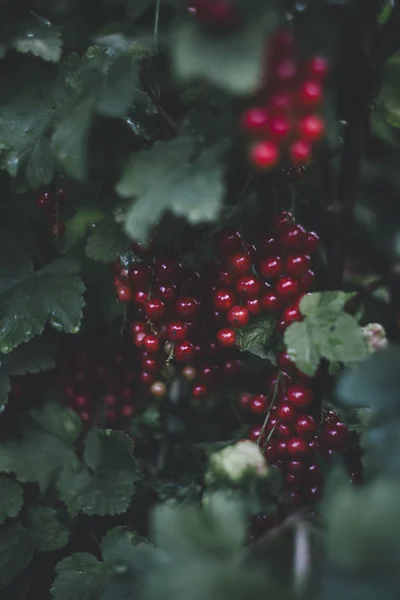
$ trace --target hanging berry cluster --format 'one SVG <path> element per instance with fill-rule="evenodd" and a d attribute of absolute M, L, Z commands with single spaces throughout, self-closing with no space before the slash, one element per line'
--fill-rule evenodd
<path fill-rule="evenodd" d="M 298 53 L 295 37 L 290 29 L 278 30 L 271 38 L 268 49 L 267 66 L 265 80 L 258 104 L 250 107 L 242 114 L 241 122 L 242 130 L 254 140 L 249 149 L 249 159 L 253 166 L 260 169 L 268 169 L 277 165 L 281 158 L 285 158 L 296 164 L 304 164 L 311 158 L 314 144 L 322 139 L 325 131 L 325 123 L 318 111 L 324 100 L 323 84 L 329 70 L 328 61 L 323 57 L 316 55 L 303 64 L 297 59 Z"/>
<path fill-rule="evenodd" d="M 60 217 L 60 206 L 65 199 L 66 195 L 65 191 L 61 188 L 57 188 L 54 193 L 47 191 L 39 194 L 36 200 L 36 205 L 38 209 L 40 209 L 47 218 L 50 226 L 52 235 L 56 240 L 64 235 L 65 231 L 65 224 Z"/>

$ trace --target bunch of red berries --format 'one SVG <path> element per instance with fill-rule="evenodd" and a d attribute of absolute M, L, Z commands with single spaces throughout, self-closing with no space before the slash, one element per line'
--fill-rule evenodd
<path fill-rule="evenodd" d="M 48 219 L 52 235 L 56 240 L 65 234 L 65 224 L 60 217 L 60 204 L 65 200 L 66 194 L 62 188 L 57 188 L 54 194 L 47 191 L 39 194 L 36 200 L 36 205 L 44 214 Z"/>
<path fill-rule="evenodd" d="M 219 31 L 229 31 L 240 23 L 241 20 L 235 3 L 231 0 L 189 0 L 188 12 L 195 16 L 200 23 L 206 27 Z"/>
<path fill-rule="evenodd" d="M 294 164 L 306 163 L 312 156 L 313 145 L 322 139 L 325 131 L 325 123 L 318 111 L 324 100 L 323 82 L 330 68 L 325 58 L 315 55 L 303 65 L 296 58 L 298 52 L 294 35 L 288 28 L 276 32 L 269 42 L 266 79 L 261 95 L 263 101 L 247 109 L 242 116 L 241 125 L 244 132 L 256 139 L 249 151 L 250 162 L 257 168 L 266 169 L 274 167 L 279 161 L 281 157 L 286 155 Z"/>
<path fill-rule="evenodd" d="M 142 400 L 140 396 L 139 373 L 137 366 L 137 360 L 131 351 L 117 351 L 109 355 L 101 355 L 90 350 L 81 349 L 76 352 L 74 348 L 65 354 L 60 363 L 58 373 L 58 378 L 65 402 L 79 415 L 82 423 L 88 426 L 97 423 L 102 426 L 121 429 L 128 425 L 130 421 L 141 409 Z"/>

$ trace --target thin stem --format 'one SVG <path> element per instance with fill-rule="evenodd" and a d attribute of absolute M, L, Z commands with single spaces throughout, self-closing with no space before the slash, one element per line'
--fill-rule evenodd
<path fill-rule="evenodd" d="M 158 48 L 159 28 L 160 8 L 161 0 L 156 0 L 154 23 L 153 36 L 154 46 L 157 51 Z"/>

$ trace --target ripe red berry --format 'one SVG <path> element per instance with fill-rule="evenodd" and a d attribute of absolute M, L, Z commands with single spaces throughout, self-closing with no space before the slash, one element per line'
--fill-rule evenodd
<path fill-rule="evenodd" d="M 267 236 L 263 237 L 259 240 L 257 245 L 259 252 L 260 256 L 266 256 L 277 255 L 279 250 L 279 245 L 278 241 L 274 236 Z"/>
<path fill-rule="evenodd" d="M 283 459 L 287 457 L 287 440 L 283 439 L 279 439 L 277 445 L 277 452 L 279 456 Z"/>
<path fill-rule="evenodd" d="M 250 313 L 256 315 L 261 313 L 262 309 L 261 301 L 259 297 L 255 297 L 253 298 L 249 298 L 245 299 L 245 306 L 249 312 Z"/>
<path fill-rule="evenodd" d="M 133 296 L 133 300 L 134 304 L 136 304 L 140 306 L 142 306 L 147 302 L 148 298 L 149 295 L 147 291 L 142 290 L 138 290 L 134 292 Z"/>
<path fill-rule="evenodd" d="M 287 463 L 287 471 L 290 473 L 298 474 L 303 472 L 305 468 L 305 463 L 299 460 L 292 460 Z"/>
<path fill-rule="evenodd" d="M 213 269 L 211 274 L 211 281 L 215 282 L 218 285 L 225 286 L 223 287 L 229 286 L 233 284 L 234 277 L 232 271 L 228 267 L 222 266 L 213 265 Z"/>
<path fill-rule="evenodd" d="M 316 78 L 324 78 L 328 74 L 329 70 L 329 63 L 326 58 L 321 56 L 315 55 L 309 61 L 307 65 L 307 72 L 312 76 Z"/>
<path fill-rule="evenodd" d="M 322 138 L 324 134 L 325 130 L 325 123 L 322 117 L 316 114 L 310 114 L 303 117 L 299 123 L 299 131 L 301 136 L 303 140 L 310 141 L 316 141 Z"/>
<path fill-rule="evenodd" d="M 303 107 L 313 108 L 321 104 L 323 99 L 323 91 L 321 86 L 319 82 L 314 80 L 305 80 L 301 85 L 298 91 L 297 100 L 300 106 Z"/>
<path fill-rule="evenodd" d="M 207 386 L 203 383 L 199 383 L 194 386 L 192 390 L 192 395 L 196 398 L 201 398 L 207 395 L 208 391 L 208 390 Z"/>
<path fill-rule="evenodd" d="M 154 266 L 154 273 L 156 278 L 159 282 L 166 283 L 176 283 L 182 279 L 183 273 L 183 267 L 181 263 L 174 258 L 164 258 L 162 259 L 156 259 Z"/>
<path fill-rule="evenodd" d="M 129 287 L 125 286 L 121 286 L 117 288 L 117 296 L 119 301 L 122 302 L 130 302 L 132 299 L 132 293 Z"/>
<path fill-rule="evenodd" d="M 237 13 L 231 0 L 201 0 L 197 2 L 195 7 L 196 11 L 196 18 L 202 23 L 207 26 L 219 29 L 231 29 L 237 22 Z"/>
<path fill-rule="evenodd" d="M 300 415 L 297 419 L 295 423 L 295 427 L 296 431 L 299 436 L 309 438 L 307 437 L 312 437 L 315 432 L 317 427 L 316 423 L 314 419 L 311 415 Z"/>
<path fill-rule="evenodd" d="M 291 127 L 290 121 L 286 117 L 282 116 L 275 116 L 270 119 L 268 126 L 269 132 L 272 137 L 280 140 L 284 138 L 289 134 Z"/>
<path fill-rule="evenodd" d="M 321 470 L 318 464 L 312 463 L 307 467 L 306 476 L 308 481 L 313 483 L 320 482 L 321 478 L 322 478 L 321 471 Z"/>
<path fill-rule="evenodd" d="M 171 342 L 175 342 L 179 341 L 180 342 L 185 340 L 188 332 L 188 328 L 186 324 L 180 321 L 174 321 L 169 324 L 167 330 L 167 334 L 168 338 Z"/>
<path fill-rule="evenodd" d="M 129 281 L 132 286 L 137 287 L 143 288 L 150 280 L 151 274 L 151 270 L 149 265 L 144 264 L 140 263 L 135 263 L 137 264 L 132 265 L 128 271 L 128 275 Z"/>
<path fill-rule="evenodd" d="M 226 361 L 223 365 L 223 374 L 227 376 L 228 377 L 234 377 L 240 374 L 243 370 L 243 364 L 241 360 L 239 359 L 233 359 Z"/>
<path fill-rule="evenodd" d="M 287 439 L 291 437 L 293 433 L 291 427 L 285 423 L 277 422 L 276 426 L 274 430 L 274 434 L 277 438 L 282 439 Z"/>
<path fill-rule="evenodd" d="M 320 486 L 311 486 L 305 493 L 307 501 L 313 503 L 319 500 L 322 493 L 322 490 Z"/>
<path fill-rule="evenodd" d="M 128 419 L 132 418 L 135 413 L 135 409 L 132 405 L 126 404 L 122 406 L 120 410 L 121 416 L 127 419 Z"/>
<path fill-rule="evenodd" d="M 277 310 L 281 308 L 281 300 L 279 296 L 276 292 L 273 291 L 269 292 L 263 293 L 260 299 L 262 307 L 266 310 Z"/>
<path fill-rule="evenodd" d="M 152 353 L 158 352 L 160 348 L 160 344 L 159 339 L 156 335 L 152 334 L 147 334 L 149 335 L 145 335 L 142 341 L 142 347 L 149 352 Z"/>
<path fill-rule="evenodd" d="M 242 392 L 239 398 L 239 404 L 242 409 L 246 410 L 249 408 L 249 404 L 252 397 L 253 397 L 251 393 L 249 392 Z"/>
<path fill-rule="evenodd" d="M 145 385 L 149 385 L 149 386 L 154 382 L 155 378 L 155 377 L 154 373 L 145 371 L 142 371 L 139 377 L 141 382 Z"/>
<path fill-rule="evenodd" d="M 233 329 L 227 328 L 223 328 L 225 329 L 220 329 L 217 333 L 217 343 L 222 347 L 226 348 L 234 346 L 236 343 L 236 334 Z"/>
<path fill-rule="evenodd" d="M 299 286 L 298 282 L 294 279 L 286 276 L 281 276 L 277 281 L 275 287 L 277 293 L 281 299 L 286 300 L 298 295 L 299 293 Z"/>
<path fill-rule="evenodd" d="M 177 300 L 175 308 L 177 314 L 180 318 L 185 319 L 190 319 L 195 316 L 199 308 L 199 304 L 195 298 L 191 297 L 182 297 Z"/>
<path fill-rule="evenodd" d="M 157 298 L 152 298 L 146 302 L 144 307 L 146 316 L 152 321 L 157 321 L 162 319 L 165 313 L 165 305 L 162 301 Z"/>
<path fill-rule="evenodd" d="M 155 355 L 146 356 L 143 352 L 140 363 L 143 370 L 150 372 L 154 372 L 160 369 L 160 361 L 152 357 Z"/>
<path fill-rule="evenodd" d="M 233 327 L 243 327 L 248 324 L 250 318 L 250 314 L 248 309 L 240 305 L 236 305 L 231 308 L 228 312 L 227 317 L 228 323 Z"/>
<path fill-rule="evenodd" d="M 249 429 L 247 437 L 248 437 L 248 439 L 254 442 L 258 442 L 262 432 L 262 426 L 256 425 Z"/>
<path fill-rule="evenodd" d="M 184 341 L 179 344 L 175 346 L 174 352 L 174 356 L 177 361 L 182 362 L 190 362 L 194 358 L 195 354 L 195 347 L 189 341 Z"/>
<path fill-rule="evenodd" d="M 252 396 L 249 402 L 249 407 L 252 413 L 258 415 L 264 414 L 267 411 L 268 407 L 268 400 L 266 396 L 262 394 L 259 394 Z"/>
<path fill-rule="evenodd" d="M 293 255 L 287 257 L 284 270 L 287 275 L 297 278 L 300 278 L 309 268 L 311 263 L 311 259 L 309 255 L 305 254 L 299 254 Z"/>
<path fill-rule="evenodd" d="M 130 330 L 132 334 L 133 335 L 140 332 L 146 332 L 147 328 L 147 326 L 145 322 L 143 321 L 133 321 L 130 326 Z"/>
<path fill-rule="evenodd" d="M 243 253 L 236 253 L 228 257 L 228 263 L 231 271 L 236 275 L 240 275 L 248 273 L 251 269 L 252 263 L 249 253 L 241 252 Z"/>
<path fill-rule="evenodd" d="M 139 333 L 135 333 L 133 337 L 133 342 L 136 347 L 141 348 L 143 347 L 144 338 L 147 336 L 146 332 L 137 332 Z"/>
<path fill-rule="evenodd" d="M 296 414 L 296 410 L 294 406 L 290 404 L 285 403 L 278 405 L 276 412 L 276 418 L 280 421 L 286 423 L 290 423 L 294 421 Z"/>
<path fill-rule="evenodd" d="M 268 115 L 267 110 L 263 107 L 249 107 L 243 114 L 241 118 L 241 126 L 243 130 L 247 133 L 252 134 L 259 134 L 265 132 L 268 124 Z"/>
<path fill-rule="evenodd" d="M 300 385 L 291 385 L 287 390 L 285 396 L 287 402 L 298 408 L 302 408 L 308 406 L 312 404 L 313 398 L 313 394 L 311 390 Z"/>
<path fill-rule="evenodd" d="M 222 289 L 216 291 L 214 295 L 213 302 L 216 309 L 223 312 L 226 312 L 231 309 L 234 305 L 236 301 L 236 296 L 234 292 L 228 289 Z"/>
<path fill-rule="evenodd" d="M 277 321 L 276 325 L 276 329 L 282 336 L 290 324 L 290 322 L 283 320 L 285 319 L 281 319 Z"/>
<path fill-rule="evenodd" d="M 295 61 L 291 58 L 286 57 L 281 60 L 276 62 L 273 66 L 271 75 L 277 78 L 280 82 L 287 83 L 293 81 L 297 74 L 297 67 Z"/>
<path fill-rule="evenodd" d="M 261 281 L 256 276 L 252 275 L 244 275 L 237 278 L 235 282 L 235 287 L 238 294 L 246 298 L 249 297 L 253 297 L 257 296 L 260 292 L 261 288 Z"/>
<path fill-rule="evenodd" d="M 46 211 L 53 207 L 54 201 L 53 196 L 48 192 L 44 192 L 37 197 L 36 202 L 36 206 L 40 209 Z"/>
<path fill-rule="evenodd" d="M 335 423 L 337 424 L 329 424 L 324 427 L 321 435 L 321 439 L 324 446 L 329 449 L 334 450 L 342 450 L 346 444 L 349 438 L 349 430 L 346 425 L 340 422 Z"/>
<path fill-rule="evenodd" d="M 295 304 L 297 305 L 286 307 L 284 310 L 282 316 L 282 328 L 285 324 L 284 330 L 290 323 L 297 321 L 300 321 L 304 318 L 300 311 L 298 304 Z"/>
<path fill-rule="evenodd" d="M 174 284 L 159 284 L 154 286 L 154 291 L 155 295 L 160 298 L 164 302 L 169 302 L 175 300 L 177 296 L 177 286 Z"/>
<path fill-rule="evenodd" d="M 268 169 L 274 167 L 278 163 L 279 159 L 279 151 L 277 146 L 273 141 L 264 140 L 256 143 L 251 147 L 249 156 L 251 164 L 255 167 L 261 169 Z"/>
<path fill-rule="evenodd" d="M 231 229 L 222 229 L 218 234 L 216 238 L 216 242 L 218 249 L 227 254 L 242 249 L 242 241 L 241 236 L 239 232 Z"/>
<path fill-rule="evenodd" d="M 269 463 L 277 458 L 278 458 L 278 454 L 277 441 L 272 439 L 271 439 L 266 447 L 264 451 L 264 455 L 268 463 Z"/>
<path fill-rule="evenodd" d="M 288 250 L 300 250 L 303 248 L 306 241 L 306 232 L 304 228 L 300 225 L 291 225 L 283 230 L 281 236 L 281 242 L 284 248 Z"/>
<path fill-rule="evenodd" d="M 313 271 L 309 270 L 301 277 L 301 278 L 299 282 L 299 291 L 303 294 L 308 293 L 311 288 L 314 281 L 314 279 L 315 275 Z"/>
<path fill-rule="evenodd" d="M 299 437 L 293 437 L 287 441 L 287 451 L 289 455 L 294 457 L 301 456 L 305 455 L 309 453 L 309 449 L 307 441 Z"/>
<path fill-rule="evenodd" d="M 310 144 L 306 141 L 301 139 L 295 141 L 291 144 L 289 149 L 289 153 L 293 162 L 298 163 L 305 163 L 311 159 L 312 153 L 312 148 Z"/>
<path fill-rule="evenodd" d="M 282 272 L 283 262 L 280 256 L 272 256 L 271 257 L 267 257 L 261 260 L 259 268 L 260 276 L 265 279 L 274 279 L 280 276 Z"/>
<path fill-rule="evenodd" d="M 318 249 L 319 243 L 319 236 L 314 232 L 307 232 L 306 238 L 305 247 L 308 253 L 313 253 Z"/>
<path fill-rule="evenodd" d="M 313 439 L 308 442 L 309 448 L 312 453 L 315 453 L 319 451 L 320 449 L 320 441 L 319 437 L 315 436 Z"/>
<path fill-rule="evenodd" d="M 268 106 L 274 114 L 274 112 L 280 113 L 287 111 L 292 107 L 293 101 L 293 95 L 289 91 L 284 89 L 285 90 L 278 90 L 274 92 L 269 96 L 268 101 Z"/>
<path fill-rule="evenodd" d="M 118 402 L 116 396 L 111 394 L 106 394 L 103 398 L 102 400 L 105 406 L 110 407 L 116 406 Z"/>
<path fill-rule="evenodd" d="M 152 255 L 154 248 L 154 244 L 152 240 L 148 241 L 147 245 L 143 245 L 143 244 L 135 240 L 131 242 L 130 247 L 133 253 L 139 258 L 147 258 Z"/>

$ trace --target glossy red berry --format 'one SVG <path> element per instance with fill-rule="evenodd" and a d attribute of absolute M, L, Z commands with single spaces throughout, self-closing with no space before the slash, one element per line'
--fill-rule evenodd
<path fill-rule="evenodd" d="M 288 256 L 285 263 L 285 273 L 290 276 L 297 278 L 300 278 L 309 268 L 311 263 L 311 259 L 309 255 L 305 254 L 297 254 Z"/>
<path fill-rule="evenodd" d="M 280 458 L 284 459 L 286 458 L 288 453 L 287 450 L 287 440 L 285 439 L 279 439 L 277 443 L 277 452 Z"/>
<path fill-rule="evenodd" d="M 153 240 L 149 240 L 147 244 L 148 245 L 145 245 L 135 240 L 131 242 L 130 247 L 133 253 L 139 258 L 147 258 L 152 255 L 152 254 L 154 250 L 154 244 Z"/>
<path fill-rule="evenodd" d="M 305 247 L 308 253 L 313 253 L 318 249 L 319 243 L 319 236 L 314 232 L 307 232 L 305 244 Z"/>
<path fill-rule="evenodd" d="M 299 294 L 299 286 L 298 281 L 291 277 L 283 276 L 276 281 L 275 288 L 277 293 L 281 299 L 286 300 L 290 299 Z"/>
<path fill-rule="evenodd" d="M 276 292 L 272 291 L 271 292 L 267 292 L 263 294 L 262 294 L 260 299 L 262 307 L 266 310 L 278 310 L 281 308 L 282 302 L 279 296 Z"/>
<path fill-rule="evenodd" d="M 165 313 L 165 305 L 162 301 L 157 298 L 152 298 L 146 302 L 144 307 L 146 316 L 152 321 L 158 321 L 162 319 Z"/>
<path fill-rule="evenodd" d="M 300 385 L 293 385 L 288 387 L 285 396 L 287 403 L 291 404 L 298 408 L 302 408 L 308 406 L 312 403 L 313 399 L 313 395 L 311 390 Z"/>
<path fill-rule="evenodd" d="M 286 138 L 290 131 L 291 127 L 290 121 L 286 117 L 282 116 L 275 116 L 271 117 L 268 125 L 268 129 L 271 136 L 276 139 L 279 140 Z"/>
<path fill-rule="evenodd" d="M 189 362 L 194 359 L 195 353 L 195 348 L 193 344 L 187 341 L 183 341 L 175 346 L 174 352 L 174 356 L 177 361 L 182 362 Z"/>
<path fill-rule="evenodd" d="M 297 74 L 297 67 L 295 62 L 292 58 L 286 57 L 281 60 L 276 62 L 273 66 L 272 71 L 272 76 L 274 76 L 282 83 L 288 83 L 294 80 Z"/>
<path fill-rule="evenodd" d="M 260 292 L 261 288 L 261 281 L 256 276 L 252 275 L 242 275 L 236 279 L 235 283 L 235 287 L 238 294 L 246 298 L 249 297 L 253 297 L 257 296 Z"/>
<path fill-rule="evenodd" d="M 256 297 L 252 298 L 246 298 L 245 301 L 245 306 L 249 312 L 250 313 L 254 315 L 260 314 L 262 310 L 262 306 L 261 301 L 259 297 Z"/>
<path fill-rule="evenodd" d="M 195 7 L 196 11 L 196 18 L 202 23 L 207 26 L 219 29 L 229 29 L 236 25 L 238 16 L 234 6 L 231 0 L 201 0 L 197 2 Z"/>
<path fill-rule="evenodd" d="M 284 329 L 291 323 L 296 321 L 300 321 L 304 318 L 300 311 L 298 304 L 294 304 L 296 305 L 286 307 L 283 311 L 282 316 L 282 327 L 285 326 Z"/>
<path fill-rule="evenodd" d="M 303 456 L 309 453 L 309 449 L 307 441 L 300 437 L 293 437 L 287 441 L 287 451 L 290 456 L 295 457 L 299 456 Z"/>
<path fill-rule="evenodd" d="M 167 329 L 167 333 L 168 339 L 172 342 L 180 342 L 185 340 L 187 336 L 188 332 L 188 328 L 186 324 L 180 321 L 174 321 L 169 324 Z"/>
<path fill-rule="evenodd" d="M 182 278 L 183 274 L 183 267 L 180 262 L 173 258 L 165 258 L 161 259 L 156 259 L 154 266 L 154 273 L 156 278 L 159 282 L 166 283 L 172 283 L 176 284 Z"/>
<path fill-rule="evenodd" d="M 327 424 L 332 425 L 336 425 L 339 421 L 340 423 L 340 418 L 339 414 L 335 411 L 331 410 L 328 410 L 324 412 L 324 423 Z"/>
<path fill-rule="evenodd" d="M 262 394 L 257 394 L 253 396 L 252 396 L 249 402 L 249 407 L 252 413 L 258 415 L 264 414 L 267 411 L 268 407 L 268 400 L 266 396 Z"/>
<path fill-rule="evenodd" d="M 228 263 L 231 271 L 236 275 L 240 275 L 248 273 L 251 269 L 252 265 L 251 256 L 247 253 L 244 252 L 240 253 L 236 253 L 228 257 Z"/>
<path fill-rule="evenodd" d="M 149 386 L 154 382 L 155 378 L 155 374 L 151 372 L 143 371 L 142 370 L 139 377 L 141 382 L 145 385 L 149 385 Z"/>
<path fill-rule="evenodd" d="M 206 396 L 208 394 L 208 390 L 207 386 L 203 383 L 198 383 L 200 384 L 197 384 L 193 387 L 192 392 L 193 397 L 197 398 L 201 398 Z"/>
<path fill-rule="evenodd" d="M 264 455 L 268 463 L 278 458 L 278 451 L 277 444 L 276 440 L 272 439 L 271 439 L 266 447 L 264 451 Z"/>
<path fill-rule="evenodd" d="M 152 357 L 155 355 L 146 356 L 144 355 L 143 354 L 140 362 L 142 369 L 149 372 L 154 372 L 160 369 L 160 361 Z"/>
<path fill-rule="evenodd" d="M 176 284 L 159 284 L 154 287 L 154 292 L 156 296 L 160 298 L 164 302 L 170 302 L 176 299 L 178 290 Z"/>
<path fill-rule="evenodd" d="M 218 234 L 216 238 L 216 243 L 219 250 L 227 254 L 231 253 L 238 250 L 242 250 L 242 240 L 241 236 L 239 232 L 231 229 L 222 229 Z"/>
<path fill-rule="evenodd" d="M 279 151 L 278 146 L 274 142 L 266 140 L 262 140 L 254 144 L 250 149 L 250 153 L 249 157 L 251 162 L 253 166 L 259 169 L 268 169 L 274 167 L 278 163 L 279 159 Z"/>
<path fill-rule="evenodd" d="M 309 141 L 313 142 L 321 139 L 325 132 L 325 123 L 322 117 L 316 114 L 310 114 L 302 118 L 298 126 L 300 134 L 303 140 Z"/>
<path fill-rule="evenodd" d="M 282 272 L 283 262 L 281 257 L 277 256 L 272 256 L 264 258 L 260 261 L 259 270 L 260 276 L 265 279 L 274 279 L 280 276 Z"/>
<path fill-rule="evenodd" d="M 249 392 L 242 392 L 239 398 L 239 403 L 240 407 L 244 410 L 246 410 L 249 408 L 249 404 L 252 397 L 253 397 L 251 393 Z"/>
<path fill-rule="evenodd" d="M 225 286 L 229 286 L 233 284 L 234 276 L 232 272 L 229 268 L 224 266 L 220 266 L 215 269 L 213 275 L 213 279 L 218 285 Z"/>
<path fill-rule="evenodd" d="M 315 453 L 319 451 L 320 449 L 320 441 L 319 437 L 315 436 L 314 437 L 314 438 L 308 442 L 309 448 L 312 453 Z"/>
<path fill-rule="evenodd" d="M 314 80 L 307 80 L 302 82 L 298 91 L 297 98 L 298 104 L 302 107 L 309 108 L 313 108 L 320 105 L 323 100 L 323 90 L 321 85 L 318 81 Z"/>
<path fill-rule="evenodd" d="M 310 415 L 304 414 L 306 415 L 300 415 L 297 419 L 295 423 L 295 429 L 298 435 L 302 437 L 312 437 L 316 431 L 317 427 L 316 423 L 313 417 Z"/>
<path fill-rule="evenodd" d="M 136 347 L 141 348 L 143 347 L 144 338 L 147 336 L 146 332 L 138 332 L 133 335 L 133 342 Z"/>
<path fill-rule="evenodd" d="M 190 319 L 196 315 L 199 308 L 199 304 L 194 297 L 182 297 L 177 300 L 175 308 L 177 315 L 181 318 L 186 320 Z"/>
<path fill-rule="evenodd" d="M 220 329 L 217 333 L 217 342 L 219 346 L 224 348 L 233 347 L 236 343 L 236 334 L 233 329 L 227 328 L 223 328 L 225 329 Z"/>
<path fill-rule="evenodd" d="M 304 294 L 308 292 L 311 288 L 313 284 L 315 276 L 314 272 L 310 270 L 308 270 L 301 278 L 299 281 L 299 289 L 300 293 Z"/>
<path fill-rule="evenodd" d="M 44 192 L 37 197 L 36 202 L 36 206 L 40 209 L 46 211 L 53 207 L 54 201 L 52 194 L 48 192 Z"/>
<path fill-rule="evenodd" d="M 267 128 L 268 122 L 268 114 L 267 110 L 263 107 L 249 107 L 243 114 L 241 118 L 241 126 L 243 130 L 247 133 L 252 134 L 256 134 L 265 133 Z"/>
<path fill-rule="evenodd" d="M 314 55 L 308 62 L 307 67 L 307 71 L 312 77 L 323 79 L 329 72 L 329 61 L 324 57 L 318 55 Z"/>
<path fill-rule="evenodd" d="M 309 161 L 312 155 L 312 148 L 309 142 L 303 139 L 300 139 L 295 141 L 290 145 L 289 152 L 291 159 L 296 163 L 305 163 Z"/>
<path fill-rule="evenodd" d="M 243 327 L 249 323 L 250 318 L 250 314 L 248 309 L 239 305 L 234 306 L 228 311 L 227 318 L 228 323 L 233 327 Z"/>
<path fill-rule="evenodd" d="M 286 439 L 290 438 L 293 434 L 292 428 L 287 424 L 279 422 L 278 421 L 274 430 L 274 434 L 277 438 L 282 439 Z"/>
<path fill-rule="evenodd" d="M 132 265 L 128 271 L 128 275 L 129 281 L 132 286 L 137 287 L 143 288 L 150 280 L 151 275 L 151 271 L 150 266 L 142 263 L 138 263 L 133 265 Z"/>
<path fill-rule="evenodd" d="M 133 302 L 137 305 L 142 306 L 147 302 L 148 298 L 149 295 L 147 291 L 142 290 L 138 290 L 134 292 L 133 297 Z"/>
<path fill-rule="evenodd" d="M 327 425 L 325 426 L 321 434 L 321 439 L 324 446 L 329 449 L 334 450 L 342 450 L 345 446 L 349 438 L 349 431 L 346 425 L 340 422 L 335 423 L 337 424 Z"/>
<path fill-rule="evenodd" d="M 216 309 L 222 312 L 226 312 L 230 310 L 234 305 L 236 301 L 236 296 L 234 292 L 228 289 L 222 289 L 216 291 L 213 299 L 213 303 Z"/>
<path fill-rule="evenodd" d="M 152 353 L 158 352 L 160 348 L 160 343 L 159 339 L 156 335 L 152 334 L 147 334 L 149 335 L 145 335 L 142 341 L 142 347 L 149 352 Z"/>
<path fill-rule="evenodd" d="M 309 465 L 308 466 L 305 475 L 309 483 L 315 483 L 320 481 L 322 477 L 321 470 L 318 464 L 313 463 Z"/>
<path fill-rule="evenodd" d="M 222 367 L 223 374 L 228 377 L 234 377 L 240 374 L 243 370 L 243 364 L 241 360 L 236 358 L 236 359 L 229 360 L 224 363 Z"/>
<path fill-rule="evenodd" d="M 306 232 L 304 228 L 300 225 L 291 225 L 284 230 L 281 235 L 281 242 L 283 246 L 286 250 L 300 250 L 303 248 L 306 241 Z"/>
<path fill-rule="evenodd" d="M 262 426 L 256 425 L 249 429 L 247 437 L 248 437 L 248 439 L 254 442 L 258 442 L 260 438 L 262 431 Z"/>
<path fill-rule="evenodd" d="M 126 404 L 122 406 L 120 410 L 121 416 L 127 419 L 131 419 L 135 413 L 135 409 L 132 405 Z"/>
<path fill-rule="evenodd" d="M 130 302 L 132 299 L 132 293 L 129 287 L 125 286 L 121 286 L 117 288 L 117 296 L 119 301 L 122 302 Z"/>
<path fill-rule="evenodd" d="M 305 465 L 303 461 L 299 460 L 292 460 L 287 463 L 287 471 L 290 473 L 298 474 L 303 472 L 305 469 Z"/>
<path fill-rule="evenodd" d="M 285 423 L 289 423 L 293 422 L 296 416 L 296 411 L 295 407 L 291 404 L 285 403 L 278 405 L 276 412 L 276 418 L 280 421 Z"/>

